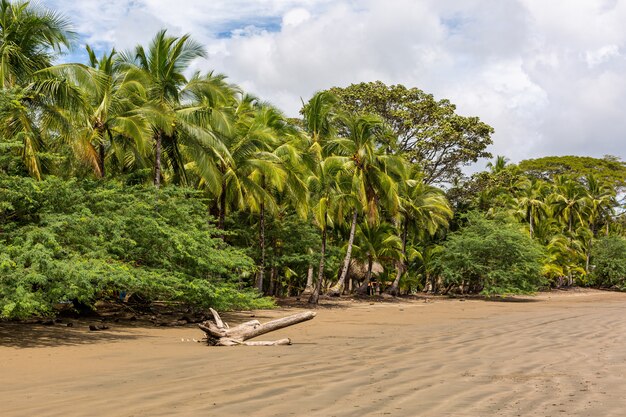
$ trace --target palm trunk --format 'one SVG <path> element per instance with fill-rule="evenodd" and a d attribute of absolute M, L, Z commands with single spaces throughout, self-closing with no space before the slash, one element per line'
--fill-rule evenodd
<path fill-rule="evenodd" d="M 322 235 L 321 254 L 319 267 L 317 281 L 315 285 L 314 289 L 309 298 L 308 303 L 313 304 L 317 304 L 319 299 L 319 295 L 321 291 L 322 282 L 324 275 L 325 256 L 326 246 L 326 233 L 327 235 L 325 224 L 322 229 Z"/>
<path fill-rule="evenodd" d="M 160 188 L 161 180 L 161 165 L 162 143 L 162 134 L 159 130 L 155 137 L 155 166 L 154 164 L 155 171 L 154 184 L 157 189 Z"/>
<path fill-rule="evenodd" d="M 225 230 L 225 223 L 226 201 L 226 184 L 222 182 L 222 191 L 219 198 L 219 205 L 218 230 Z M 225 240 L 225 235 L 223 232 L 220 239 Z"/>
<path fill-rule="evenodd" d="M 99 162 L 98 160 L 100 172 L 100 177 L 103 178 L 105 177 L 105 147 L 103 143 L 100 143 L 99 146 Z"/>
<path fill-rule="evenodd" d="M 358 212 L 355 208 L 353 215 L 347 250 L 342 269 L 341 275 L 337 284 L 330 289 L 329 294 L 333 296 L 340 296 L 343 292 L 345 286 L 345 282 L 350 264 L 352 248 L 354 240 L 356 230 L 356 226 L 358 218 Z"/>
<path fill-rule="evenodd" d="M 595 225 L 594 221 L 591 224 L 591 229 L 592 235 L 589 241 L 589 244 L 587 249 L 586 258 L 585 270 L 588 275 L 590 271 L 590 260 L 593 243 L 593 240 L 596 234 Z"/>
<path fill-rule="evenodd" d="M 406 269 L 406 265 L 404 260 L 398 260 L 396 263 L 396 269 L 397 267 L 396 276 L 391 286 L 386 292 L 389 294 L 394 296 L 398 295 L 399 282 L 403 274 Z M 403 221 L 402 242 L 402 255 L 405 260 L 406 254 L 407 228 L 407 220 Z"/>
<path fill-rule="evenodd" d="M 533 214 L 531 209 L 530 214 L 529 223 L 530 237 L 532 240 L 534 232 L 534 227 Z"/>
<path fill-rule="evenodd" d="M 265 272 L 265 220 L 264 205 L 262 202 L 260 205 L 259 238 L 259 240 L 261 255 L 260 263 L 257 278 L 256 286 L 259 291 L 263 293 L 263 287 Z"/>
<path fill-rule="evenodd" d="M 278 295 L 277 294 L 278 283 L 277 282 L 277 269 L 275 265 L 272 265 L 270 272 L 269 294 L 269 295 L 274 296 Z"/>
<path fill-rule="evenodd" d="M 307 274 L 307 278 L 305 288 L 301 295 L 311 295 L 314 290 L 314 284 L 313 279 L 314 271 L 314 267 L 311 263 L 308 267 Z"/>

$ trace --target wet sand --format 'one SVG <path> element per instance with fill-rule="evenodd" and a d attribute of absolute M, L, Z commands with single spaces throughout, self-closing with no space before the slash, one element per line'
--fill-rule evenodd
<path fill-rule="evenodd" d="M 211 347 L 190 341 L 204 334 L 192 326 L 180 328 L 114 327 L 108 331 L 90 332 L 84 327 L 65 328 L 30 325 L 0 324 L 0 416 L 14 416 L 458 416 L 624 416 L 626 407 L 626 294 L 589 291 L 543 294 L 524 302 L 491 302 L 475 300 L 404 301 L 397 303 L 340 302 L 333 308 L 320 308 L 314 320 L 261 337 L 265 340 L 291 336 L 293 346 L 259 347 Z M 293 308 L 253 313 L 262 321 L 299 311 Z M 250 312 L 224 316 L 231 324 L 250 319 Z"/>

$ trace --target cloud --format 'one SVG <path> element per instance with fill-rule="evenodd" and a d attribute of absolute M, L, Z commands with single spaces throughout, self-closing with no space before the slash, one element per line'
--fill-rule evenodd
<path fill-rule="evenodd" d="M 610 153 L 626 159 L 626 118 L 622 116 L 626 103 L 626 58 L 624 54 L 626 39 L 623 23 L 626 19 L 626 2 L 614 0 L 465 0 L 461 2 L 454 0 L 361 0 L 234 0 L 226 1 L 184 0 L 177 3 L 165 0 L 124 0 L 67 2 L 60 0 L 44 0 L 44 4 L 62 11 L 72 18 L 85 41 L 103 48 L 115 45 L 119 50 L 147 42 L 159 28 L 165 27 L 174 34 L 191 33 L 194 38 L 207 45 L 210 60 L 194 62 L 194 69 L 213 69 L 224 73 L 247 90 L 278 105 L 289 115 L 297 115 L 302 99 L 306 100 L 317 90 L 364 81 L 378 80 L 418 87 L 440 98 L 447 98 L 457 105 L 460 114 L 478 116 L 496 129 L 492 153 L 505 155 L 514 161 L 551 154 L 584 154 L 599 156 Z"/>

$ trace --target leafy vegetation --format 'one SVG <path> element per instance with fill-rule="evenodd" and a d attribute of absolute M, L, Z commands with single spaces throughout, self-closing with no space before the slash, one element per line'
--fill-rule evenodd
<path fill-rule="evenodd" d="M 470 213 L 467 219 L 468 224 L 459 231 L 451 234 L 443 245 L 443 250 L 437 261 L 445 286 L 459 286 L 463 292 L 480 292 L 486 294 L 528 293 L 536 291 L 543 282 L 541 275 L 542 246 L 523 233 L 515 226 L 500 220 L 489 220 L 476 213 Z"/>
<path fill-rule="evenodd" d="M 493 129 L 476 117 L 461 116 L 447 99 L 439 100 L 419 89 L 377 82 L 335 87 L 317 93 L 301 108 L 302 119 L 288 119 L 278 109 L 230 84 L 224 75 L 211 72 L 188 75 L 191 64 L 207 53 L 189 34 L 177 37 L 160 30 L 149 44 L 126 51 L 95 51 L 87 45 L 85 63 L 52 64 L 75 38 L 69 20 L 32 3 L 0 0 L 0 253 L 0 317 L 22 317 L 54 313 L 57 303 L 91 306 L 100 298 L 118 299 L 123 292 L 142 299 L 182 302 L 196 308 L 263 307 L 273 303 L 267 296 L 307 295 L 316 304 L 321 294 L 336 295 L 365 288 L 374 278 L 390 295 L 419 290 L 437 292 L 453 287 L 464 291 L 489 293 L 531 292 L 539 286 L 592 285 L 623 287 L 620 264 L 607 262 L 623 242 L 626 225 L 623 200 L 624 163 L 615 157 L 549 157 L 513 165 L 500 156 L 485 171 L 463 179 L 460 168 L 488 155 Z"/>
<path fill-rule="evenodd" d="M 622 290 L 626 289 L 626 240 L 622 237 L 612 236 L 600 239 L 592 251 L 592 256 L 593 268 L 592 275 L 594 280 L 594 284 L 604 287 L 613 287 Z"/>

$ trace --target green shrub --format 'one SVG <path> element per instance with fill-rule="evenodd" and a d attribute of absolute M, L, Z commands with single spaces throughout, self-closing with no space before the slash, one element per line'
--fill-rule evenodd
<path fill-rule="evenodd" d="M 605 237 L 599 240 L 592 249 L 592 256 L 591 261 L 593 266 L 592 277 L 594 284 L 603 287 L 617 287 L 622 290 L 626 290 L 626 239 L 617 236 Z"/>
<path fill-rule="evenodd" d="M 181 301 L 196 307 L 212 306 L 219 309 L 269 307 L 272 301 L 261 298 L 253 290 L 240 290 L 242 277 L 252 274 L 254 262 L 240 250 L 224 244 L 207 218 L 206 206 L 197 192 L 173 187 L 156 192 L 152 187 L 124 187 L 115 183 L 65 181 L 53 177 L 39 183 L 26 178 L 0 176 L 0 202 L 0 317 L 23 317 L 52 314 L 54 304 L 73 301 L 89 306 L 102 297 L 114 296 L 121 291 L 136 293 L 148 300 L 162 300 Z"/>
<path fill-rule="evenodd" d="M 466 286 L 472 291 L 487 294 L 527 293 L 535 291 L 542 284 L 541 267 L 542 250 L 540 246 L 519 230 L 517 226 L 496 220 L 488 220 L 477 214 L 473 213 L 468 216 L 468 224 L 449 236 L 437 258 L 436 263 L 446 285 Z"/>

